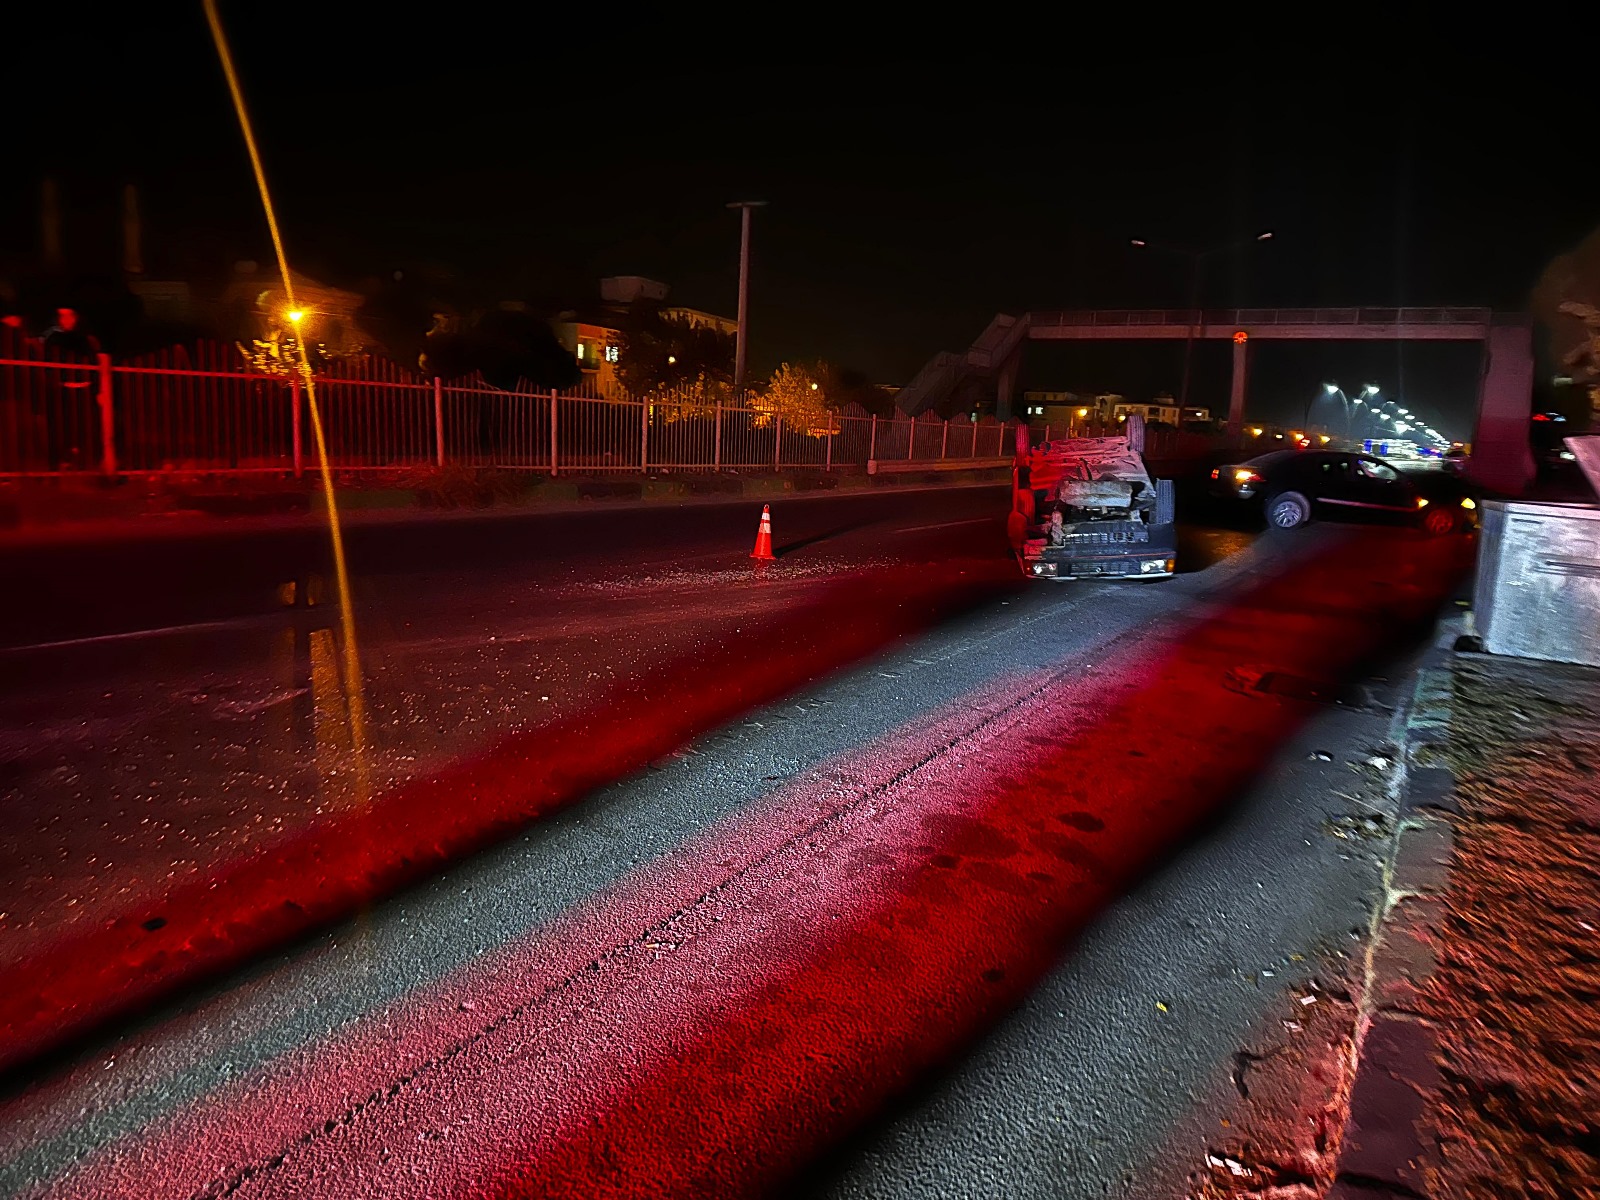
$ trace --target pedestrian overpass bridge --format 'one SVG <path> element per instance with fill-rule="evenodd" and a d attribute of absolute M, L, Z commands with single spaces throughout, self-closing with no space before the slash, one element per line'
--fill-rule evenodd
<path fill-rule="evenodd" d="M 1258 341 L 1450 341 L 1482 343 L 1485 353 L 1474 434 L 1473 470 L 1480 483 L 1506 491 L 1518 491 L 1534 473 L 1527 438 L 1533 383 L 1532 322 L 1525 314 L 1497 313 L 1485 308 L 1357 308 L 1265 308 L 1222 310 L 1084 310 L 1027 312 L 1018 317 L 999 313 L 965 354 L 937 353 L 896 397 L 896 404 L 909 415 L 966 407 L 992 396 L 1000 418 L 1010 417 L 1023 353 L 1029 341 L 1227 340 L 1233 343 L 1233 370 L 1228 423 L 1229 433 L 1237 436 L 1244 425 L 1250 345 Z"/>

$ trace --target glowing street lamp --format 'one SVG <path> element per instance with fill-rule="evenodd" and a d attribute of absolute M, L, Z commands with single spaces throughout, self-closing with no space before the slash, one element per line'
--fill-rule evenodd
<path fill-rule="evenodd" d="M 1380 390 L 1377 385 L 1369 383 L 1364 385 L 1357 399 L 1350 397 L 1336 383 L 1324 382 L 1324 394 L 1329 397 L 1338 396 L 1343 403 L 1343 413 L 1345 420 L 1345 432 L 1348 437 L 1351 431 L 1351 421 L 1354 409 L 1365 407 L 1363 398 L 1376 396 Z M 1311 413 L 1316 397 L 1306 403 L 1305 423 L 1309 426 Z"/>
<path fill-rule="evenodd" d="M 298 327 L 305 316 L 304 310 L 295 309 L 287 312 L 286 316 L 291 325 Z"/>

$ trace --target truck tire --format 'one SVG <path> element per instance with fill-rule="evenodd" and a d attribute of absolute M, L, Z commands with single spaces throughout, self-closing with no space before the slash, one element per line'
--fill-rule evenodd
<path fill-rule="evenodd" d="M 1160 479 L 1155 481 L 1155 503 L 1153 525 L 1168 525 L 1176 522 L 1176 507 L 1175 484 L 1172 479 Z"/>
<path fill-rule="evenodd" d="M 1139 414 L 1129 414 L 1124 424 L 1124 431 L 1130 448 L 1133 452 L 1142 456 L 1145 450 L 1145 424 L 1144 417 Z"/>

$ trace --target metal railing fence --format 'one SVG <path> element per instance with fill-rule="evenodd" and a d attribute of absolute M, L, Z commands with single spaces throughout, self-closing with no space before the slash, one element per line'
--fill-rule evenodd
<path fill-rule="evenodd" d="M 342 473 L 454 466 L 560 472 L 836 469 L 882 462 L 992 461 L 1011 457 L 1015 424 L 983 419 L 871 415 L 858 408 L 797 418 L 759 407 L 759 399 L 738 403 L 688 393 L 625 399 L 580 391 L 500 390 L 475 377 L 450 382 L 422 379 L 381 358 L 343 362 L 312 379 L 329 464 Z M 0 338 L 0 478 L 82 475 L 304 473 L 316 455 L 310 399 L 298 378 L 246 369 L 234 348 L 216 343 L 167 350 L 130 362 L 62 359 L 18 338 Z"/>

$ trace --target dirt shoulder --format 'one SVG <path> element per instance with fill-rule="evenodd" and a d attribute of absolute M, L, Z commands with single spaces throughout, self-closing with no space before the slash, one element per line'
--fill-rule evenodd
<path fill-rule="evenodd" d="M 1432 1131 L 1435 1146 L 1423 1173 L 1429 1195 L 1444 1197 L 1600 1196 L 1600 806 L 1600 670 L 1474 655 L 1455 660 L 1446 763 L 1456 776 L 1455 840 L 1448 887 L 1431 935 L 1437 965 L 1417 996 L 1417 1012 L 1435 1031 L 1438 1079 L 1418 1126 Z"/>

